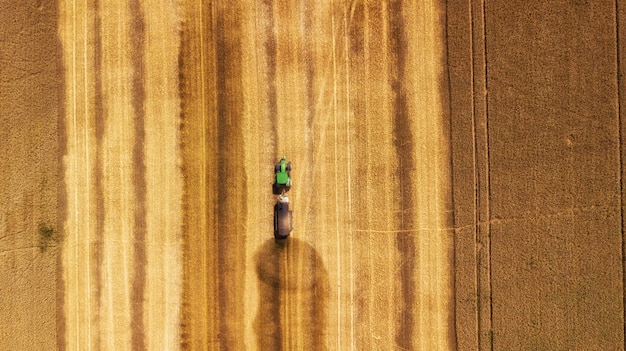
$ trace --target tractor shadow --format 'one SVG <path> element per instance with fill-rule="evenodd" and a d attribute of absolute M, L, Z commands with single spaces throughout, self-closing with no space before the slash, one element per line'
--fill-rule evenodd
<path fill-rule="evenodd" d="M 275 183 L 272 183 L 272 191 L 274 195 L 281 195 L 283 192 L 283 190 L 285 194 L 287 194 L 291 188 L 291 186 L 287 188 L 285 185 L 279 185 Z"/>
<path fill-rule="evenodd" d="M 310 244 L 295 238 L 291 237 L 285 240 L 268 240 L 259 249 L 254 256 L 260 296 L 259 308 L 254 323 L 254 328 L 257 338 L 258 350 L 277 350 L 290 349 L 293 344 L 297 342 L 298 349 L 313 350 L 327 350 L 327 310 L 329 294 L 329 278 L 321 258 Z"/>
<path fill-rule="evenodd" d="M 280 186 L 279 186 L 275 183 L 273 183 L 272 186 L 272 191 L 274 195 L 280 195 L 282 192 L 282 190 Z"/>

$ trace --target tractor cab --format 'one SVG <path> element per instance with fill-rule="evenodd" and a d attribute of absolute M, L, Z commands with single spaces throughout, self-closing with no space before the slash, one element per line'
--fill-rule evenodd
<path fill-rule="evenodd" d="M 273 185 L 273 193 L 278 195 L 288 191 L 291 187 L 291 179 L 290 175 L 291 167 L 291 162 L 287 162 L 286 158 L 284 155 L 281 160 L 275 165 L 275 181 Z"/>

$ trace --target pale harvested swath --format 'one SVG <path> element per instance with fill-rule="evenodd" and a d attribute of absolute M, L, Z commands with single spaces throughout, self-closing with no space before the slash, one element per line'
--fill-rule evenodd
<path fill-rule="evenodd" d="M 103 241 L 101 274 L 99 278 L 102 291 L 99 301 L 95 301 L 89 296 L 79 297 L 90 304 L 100 304 L 100 323 L 101 347 L 110 350 L 131 348 L 131 290 L 134 264 L 143 264 L 134 262 L 133 245 L 135 222 L 134 208 L 136 199 L 133 181 L 134 116 L 131 86 L 133 78 L 129 21 L 131 17 L 127 7 L 119 4 L 102 3 L 99 14 L 102 32 L 94 34 L 102 37 L 102 82 L 103 108 L 105 112 L 104 129 L 101 143 L 102 153 L 102 178 L 104 214 L 104 226 L 101 240 Z M 86 131 L 94 126 L 85 126 Z M 77 186 L 69 183 L 68 188 Z M 82 262 L 74 262 L 76 266 Z"/>
<path fill-rule="evenodd" d="M 182 189 L 179 149 L 180 104 L 178 74 L 179 26 L 180 17 L 177 0 L 166 1 L 155 0 L 141 2 L 145 20 L 145 31 L 146 35 L 145 54 L 143 58 L 145 89 L 145 143 L 144 148 L 146 171 L 146 258 L 146 285 L 144 298 L 143 319 L 146 340 L 145 345 L 148 350 L 174 350 L 179 347 L 180 302 L 182 279 L 181 207 Z"/>
<path fill-rule="evenodd" d="M 69 350 L 86 349 L 172 349 L 178 346 L 180 279 L 181 179 L 178 158 L 178 112 L 179 108 L 176 49 L 178 45 L 177 16 L 175 2 L 162 4 L 162 9 L 150 3 L 140 8 L 138 2 L 109 3 L 96 1 L 61 1 L 60 33 L 64 54 L 65 82 L 65 128 L 67 135 L 67 154 L 64 158 L 67 207 L 63 252 L 65 325 L 65 339 L 58 342 Z"/>
<path fill-rule="evenodd" d="M 355 332 L 357 349 L 367 348 L 380 349 L 396 344 L 397 318 L 403 310 L 401 288 L 402 278 L 397 276 L 396 238 L 398 225 L 396 221 L 400 212 L 399 200 L 403 185 L 398 173 L 399 166 L 396 158 L 393 141 L 393 115 L 391 111 L 391 95 L 387 70 L 392 63 L 388 46 L 388 7 L 383 4 L 357 4 L 353 10 L 354 26 L 362 26 L 362 30 L 350 31 L 349 43 L 350 71 L 350 102 L 355 112 L 352 124 L 355 128 L 353 173 L 354 203 L 354 231 L 350 235 L 354 237 L 355 275 L 355 293 L 357 305 Z"/>
<path fill-rule="evenodd" d="M 63 61 L 65 69 L 65 116 L 66 148 L 67 154 L 64 158 L 67 203 L 62 254 L 63 276 L 65 283 L 64 295 L 65 318 L 65 331 L 64 340 L 59 343 L 69 350 L 92 347 L 99 331 L 92 326 L 92 309 L 100 303 L 89 299 L 95 291 L 91 288 L 99 278 L 91 275 L 91 264 L 90 245 L 95 239 L 95 229 L 96 213 L 93 181 L 95 137 L 94 131 L 89 127 L 94 123 L 89 117 L 94 115 L 94 107 L 90 102 L 94 100 L 93 82 L 87 75 L 92 68 L 93 54 L 88 52 L 87 42 L 92 40 L 93 32 L 86 30 L 93 27 L 92 14 L 85 2 L 61 1 L 59 5 L 60 9 L 59 29 L 60 37 L 63 47 Z"/>

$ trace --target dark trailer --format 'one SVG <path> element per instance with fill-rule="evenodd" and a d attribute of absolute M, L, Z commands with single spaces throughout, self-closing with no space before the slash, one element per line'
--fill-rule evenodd
<path fill-rule="evenodd" d="M 289 209 L 289 201 L 288 197 L 283 195 L 278 197 L 278 200 L 274 207 L 274 233 L 275 239 L 286 239 L 289 235 L 293 228 L 292 213 Z"/>

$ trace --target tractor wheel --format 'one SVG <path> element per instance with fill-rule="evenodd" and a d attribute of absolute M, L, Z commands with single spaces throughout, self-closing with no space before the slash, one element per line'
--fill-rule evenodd
<path fill-rule="evenodd" d="M 288 162 L 286 168 L 287 171 L 290 171 L 291 169 L 291 162 Z"/>
<path fill-rule="evenodd" d="M 280 163 L 277 163 L 275 166 L 275 173 L 281 172 L 280 171 Z"/>

